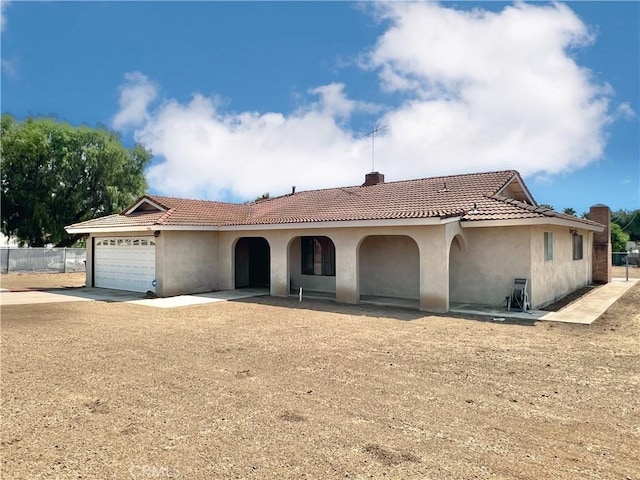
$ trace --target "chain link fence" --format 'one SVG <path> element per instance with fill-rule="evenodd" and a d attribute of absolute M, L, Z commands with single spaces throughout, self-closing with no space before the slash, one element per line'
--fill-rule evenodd
<path fill-rule="evenodd" d="M 82 248 L 16 248 L 0 247 L 0 273 L 26 272 L 61 273 L 82 271 L 86 271 L 86 249 Z"/>

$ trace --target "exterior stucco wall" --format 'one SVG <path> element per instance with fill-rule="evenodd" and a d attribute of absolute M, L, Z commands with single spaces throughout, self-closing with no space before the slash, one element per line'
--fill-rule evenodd
<path fill-rule="evenodd" d="M 531 302 L 534 307 L 541 307 L 554 301 L 590 283 L 591 279 L 591 263 L 593 239 L 593 233 L 579 229 L 577 233 L 583 235 L 583 260 L 573 260 L 573 237 L 568 227 L 539 226 L 531 228 L 531 249 L 532 263 L 531 286 Z M 553 259 L 545 262 L 544 253 L 544 232 L 553 232 Z"/>
<path fill-rule="evenodd" d="M 156 291 L 159 296 L 169 296 L 190 293 L 199 293 L 212 291 L 218 289 L 218 261 L 217 232 L 177 231 L 163 231 L 156 241 L 156 276 L 158 283 Z"/>
<path fill-rule="evenodd" d="M 376 235 L 365 237 L 360 246 L 360 295 L 369 295 L 415 299 L 420 298 L 420 261 L 418 247 L 415 241 L 407 236 Z"/>
<path fill-rule="evenodd" d="M 328 293 L 335 293 L 336 289 L 336 277 L 323 275 L 303 275 L 301 261 L 302 256 L 301 249 L 301 237 L 296 237 L 290 242 L 289 250 L 290 288 L 297 291 L 301 286 L 305 290 Z"/>
<path fill-rule="evenodd" d="M 450 253 L 450 297 L 452 302 L 473 303 L 487 305 L 500 305 L 511 292 L 515 278 L 528 278 L 531 283 L 531 256 L 530 227 L 499 227 L 495 228 L 465 228 L 466 248 L 460 248 L 459 242 L 452 241 Z"/>
<path fill-rule="evenodd" d="M 466 237 L 467 249 L 460 248 L 455 240 L 451 245 L 450 256 L 450 297 L 452 302 L 461 303 L 474 303 L 488 305 L 500 305 L 511 292 L 515 278 L 527 278 L 529 282 L 529 298 L 533 308 L 539 308 L 564 296 L 589 283 L 591 278 L 592 233 L 585 230 L 577 230 L 583 237 L 583 260 L 573 260 L 573 238 L 568 227 L 548 226 L 522 226 L 524 227 L 466 228 Z M 544 261 L 544 232 L 553 232 L 553 261 Z"/>
<path fill-rule="evenodd" d="M 93 262 L 94 254 L 93 249 L 94 235 L 90 235 L 86 240 L 86 259 L 85 266 L 86 270 L 85 275 L 85 285 L 88 287 L 93 287 Z"/>

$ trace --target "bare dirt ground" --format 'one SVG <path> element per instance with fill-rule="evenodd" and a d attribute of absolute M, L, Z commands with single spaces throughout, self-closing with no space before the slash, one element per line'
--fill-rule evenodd
<path fill-rule="evenodd" d="M 85 272 L 76 272 L 72 273 L 12 273 L 0 275 L 0 288 L 16 290 L 36 290 L 62 288 L 79 287 L 85 286 L 85 282 L 86 276 Z"/>
<path fill-rule="evenodd" d="M 2 479 L 292 478 L 503 479 L 640 479 L 640 399 L 640 283 L 590 326 L 538 322 L 532 326 L 433 316 L 414 311 L 268 298 L 164 310 L 123 303 L 87 302 L 2 307 Z"/>

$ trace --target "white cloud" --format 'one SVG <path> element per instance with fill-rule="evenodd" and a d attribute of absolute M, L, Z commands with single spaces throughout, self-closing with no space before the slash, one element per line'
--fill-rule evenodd
<path fill-rule="evenodd" d="M 217 110 L 214 101 L 197 94 L 187 105 L 173 101 L 166 102 L 155 112 L 145 126 L 136 132 L 136 140 L 167 160 L 148 169 L 147 178 L 151 186 L 163 192 L 177 195 L 218 198 L 228 192 L 247 199 L 268 191 L 274 194 L 286 193 L 294 184 L 300 189 L 335 185 L 338 178 L 357 183 L 366 165 L 361 162 L 366 145 L 361 139 L 357 139 L 339 126 L 333 115 L 343 115 L 352 107 L 347 100 L 338 100 L 332 95 L 322 95 L 319 102 L 293 114 L 244 112 L 239 114 L 226 114 Z M 328 85 L 321 92 L 334 91 L 335 86 Z"/>
<path fill-rule="evenodd" d="M 9 6 L 10 2 L 9 0 L 0 0 L 0 30 L 4 30 L 4 29 L 6 25 L 6 15 L 5 11 L 8 6 Z"/>
<path fill-rule="evenodd" d="M 0 68 L 3 75 L 5 75 L 10 78 L 16 78 L 18 74 L 17 69 L 14 64 L 10 61 L 9 60 L 1 59 L 0 62 Z"/>
<path fill-rule="evenodd" d="M 385 136 L 376 139 L 376 167 L 390 180 L 424 177 L 430 175 L 515 167 L 524 174 L 548 175 L 578 169 L 601 157 L 606 143 L 605 127 L 616 118 L 609 105 L 610 92 L 605 84 L 596 84 L 591 72 L 577 65 L 570 52 L 595 41 L 589 30 L 569 8 L 560 4 L 529 5 L 520 3 L 495 13 L 482 10 L 461 11 L 431 3 L 395 2 L 374 7 L 377 15 L 390 25 L 366 56 L 368 68 L 377 73 L 383 89 L 402 93 L 406 101 L 400 105 L 386 106 L 382 123 L 389 125 Z M 268 191 L 274 194 L 286 193 L 293 184 L 300 189 L 359 184 L 371 163 L 371 141 L 349 131 L 348 120 L 356 112 L 374 112 L 382 108 L 347 97 L 344 84 L 334 83 L 309 90 L 319 98 L 290 114 L 249 112 L 227 113 L 211 98 L 197 95 L 186 105 L 171 99 L 152 112 L 146 111 L 158 90 L 139 72 L 122 88 L 121 110 L 113 121 L 123 126 L 141 123 L 134 136 L 164 160 L 148 170 L 149 186 L 162 193 L 195 197 L 220 198 L 229 193 L 247 199 Z M 620 106 L 617 116 L 625 116 L 625 106 Z"/>
<path fill-rule="evenodd" d="M 626 120 L 630 120 L 636 117 L 636 113 L 628 102 L 623 102 L 617 106 L 614 118 L 615 119 L 621 118 Z"/>
<path fill-rule="evenodd" d="M 311 105 L 312 109 L 318 109 L 324 115 L 333 118 L 348 120 L 351 115 L 356 112 L 360 112 L 375 113 L 380 111 L 380 107 L 371 103 L 351 100 L 345 95 L 344 90 L 345 85 L 341 83 L 333 83 L 331 84 L 317 87 L 308 91 L 312 94 L 320 96 L 321 100 L 317 103 Z"/>
<path fill-rule="evenodd" d="M 479 10 L 461 11 L 445 8 L 434 3 L 398 3 L 386 4 L 379 13 L 392 24 L 370 52 L 370 66 L 381 69 L 381 82 L 388 90 L 409 91 L 412 100 L 388 114 L 386 121 L 392 130 L 382 154 L 419 160 L 413 152 L 420 152 L 429 173 L 440 173 L 487 168 L 517 168 L 524 174 L 543 172 L 554 173 L 582 167 L 602 155 L 604 144 L 603 127 L 607 121 L 608 102 L 602 88 L 591 81 L 590 72 L 579 67 L 568 53 L 569 49 L 594 41 L 587 28 L 568 7 L 558 4 L 538 6 L 516 4 L 497 13 Z M 399 165 L 390 171 L 400 176 L 405 166 Z"/>
<path fill-rule="evenodd" d="M 146 76 L 139 72 L 125 73 L 125 84 L 120 87 L 119 110 L 112 120 L 112 125 L 114 129 L 121 130 L 138 126 L 142 124 L 149 119 L 147 110 L 150 103 L 156 99 L 157 95 L 157 87 Z"/>

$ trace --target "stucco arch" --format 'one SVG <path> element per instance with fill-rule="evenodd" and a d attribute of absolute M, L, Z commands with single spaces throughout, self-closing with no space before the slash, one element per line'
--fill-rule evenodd
<path fill-rule="evenodd" d="M 462 301 L 459 292 L 465 281 L 468 281 L 468 277 L 465 276 L 465 270 L 467 272 L 469 259 L 466 254 L 468 248 L 466 240 L 463 235 L 458 234 L 453 236 L 450 243 L 448 255 L 449 285 L 449 302 L 456 302 Z"/>
<path fill-rule="evenodd" d="M 418 244 L 412 236 L 402 234 L 398 235 L 367 235 L 360 239 L 357 248 L 359 287 L 359 299 L 365 299 L 369 297 L 387 297 L 417 300 L 420 298 L 420 253 Z"/>
<path fill-rule="evenodd" d="M 296 291 L 301 287 L 305 291 L 319 293 L 325 296 L 335 297 L 336 289 L 336 243 L 330 235 L 323 234 L 321 235 L 297 235 L 292 237 L 287 244 L 287 249 L 289 288 Z M 309 241 L 320 247 L 319 251 L 308 252 Z M 305 262 L 313 261 L 313 265 L 305 264 Z"/>
<path fill-rule="evenodd" d="M 232 243 L 232 252 L 231 256 L 233 263 L 232 267 L 234 288 L 251 287 L 269 287 L 271 283 L 271 247 L 269 242 L 264 236 L 238 236 Z"/>

